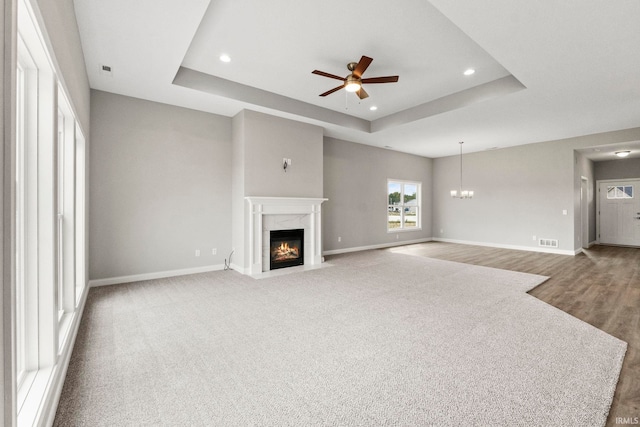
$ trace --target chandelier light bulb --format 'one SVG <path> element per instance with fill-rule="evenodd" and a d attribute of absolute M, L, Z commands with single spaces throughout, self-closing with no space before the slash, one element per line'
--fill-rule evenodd
<path fill-rule="evenodd" d="M 456 190 L 450 190 L 450 194 L 452 198 L 467 199 L 473 198 L 475 192 L 471 190 L 463 190 L 462 187 L 462 144 L 465 142 L 459 142 L 460 146 L 460 188 L 459 192 Z"/>

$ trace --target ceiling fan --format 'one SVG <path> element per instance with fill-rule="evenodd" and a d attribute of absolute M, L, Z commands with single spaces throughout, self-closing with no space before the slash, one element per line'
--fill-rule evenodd
<path fill-rule="evenodd" d="M 343 81 L 343 84 L 319 95 L 323 97 L 331 94 L 343 88 L 349 92 L 354 92 L 360 99 L 364 99 L 369 96 L 362 86 L 363 84 L 384 83 L 390 83 L 397 82 L 400 76 L 391 76 L 367 78 L 362 79 L 362 75 L 371 63 L 373 59 L 363 55 L 358 63 L 352 62 L 348 63 L 347 68 L 351 73 L 345 78 L 318 70 L 311 71 L 315 74 Z"/>

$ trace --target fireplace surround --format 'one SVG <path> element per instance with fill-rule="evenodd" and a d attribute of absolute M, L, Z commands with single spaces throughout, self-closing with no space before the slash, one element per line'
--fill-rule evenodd
<path fill-rule="evenodd" d="M 251 275 L 256 275 L 271 270 L 270 261 L 270 230 L 285 230 L 304 229 L 303 258 L 304 266 L 316 266 L 322 263 L 321 216 L 321 204 L 328 199 L 319 198 L 269 197 L 255 197 L 251 196 L 245 198 L 249 204 L 249 219 L 247 228 L 248 242 L 249 268 L 245 272 Z"/>

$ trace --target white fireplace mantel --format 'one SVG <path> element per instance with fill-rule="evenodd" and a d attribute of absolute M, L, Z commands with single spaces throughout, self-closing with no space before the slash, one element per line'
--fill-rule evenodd
<path fill-rule="evenodd" d="M 273 216 L 285 219 L 293 215 L 299 215 L 298 221 L 304 222 L 305 236 L 304 265 L 319 265 L 322 261 L 321 218 L 321 204 L 328 199 L 322 198 L 270 197 L 257 197 L 249 196 L 244 198 L 249 202 L 249 218 L 248 231 L 250 254 L 250 265 L 249 274 L 253 275 L 262 273 L 270 268 L 265 260 L 265 246 L 269 243 L 264 241 L 264 235 L 271 229 L 287 229 L 271 225 L 265 229 L 265 215 Z M 303 227 L 298 225 L 299 229 Z"/>

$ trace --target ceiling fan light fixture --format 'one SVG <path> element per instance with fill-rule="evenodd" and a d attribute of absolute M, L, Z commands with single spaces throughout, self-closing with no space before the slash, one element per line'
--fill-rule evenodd
<path fill-rule="evenodd" d="M 615 152 L 615 155 L 621 158 L 622 158 L 626 157 L 630 155 L 630 151 L 626 150 L 624 151 L 619 151 Z"/>
<path fill-rule="evenodd" d="M 351 75 L 347 77 L 345 84 L 345 90 L 348 92 L 357 92 L 361 87 L 361 81 L 352 75 Z"/>
<path fill-rule="evenodd" d="M 348 92 L 357 92 L 360 88 L 361 87 L 360 84 L 356 83 L 349 83 L 345 86 L 345 90 Z"/>
<path fill-rule="evenodd" d="M 358 63 L 352 62 L 347 64 L 347 67 L 351 73 L 345 78 L 341 77 L 337 75 L 318 70 L 313 70 L 312 73 L 318 75 L 341 81 L 342 84 L 319 95 L 319 96 L 324 97 L 344 88 L 347 92 L 355 93 L 361 101 L 369 97 L 362 84 L 396 83 L 400 76 L 390 76 L 367 78 L 362 78 L 363 74 L 374 59 L 363 55 Z"/>

